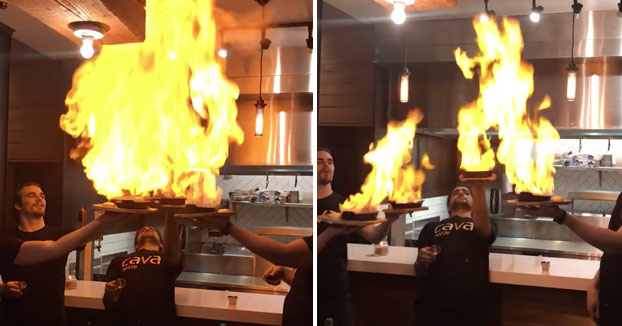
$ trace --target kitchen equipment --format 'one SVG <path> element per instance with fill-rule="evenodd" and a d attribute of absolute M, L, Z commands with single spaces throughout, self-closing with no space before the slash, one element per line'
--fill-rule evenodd
<path fill-rule="evenodd" d="M 299 203 L 300 201 L 300 194 L 298 190 L 292 190 L 294 191 L 289 191 L 287 198 L 287 202 L 290 203 Z"/>
<path fill-rule="evenodd" d="M 496 188 L 491 188 L 490 191 L 490 213 L 493 214 L 498 214 L 499 212 L 500 194 L 500 190 Z"/>

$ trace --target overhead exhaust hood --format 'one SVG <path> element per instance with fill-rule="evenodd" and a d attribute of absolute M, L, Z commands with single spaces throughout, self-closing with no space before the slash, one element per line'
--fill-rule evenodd
<path fill-rule="evenodd" d="M 534 107 L 547 94 L 551 96 L 552 102 L 551 108 L 543 112 L 559 131 L 562 137 L 572 138 L 582 136 L 622 136 L 622 60 L 622 19 L 613 11 L 583 12 L 576 22 L 575 61 L 578 67 L 576 100 L 572 103 L 566 100 L 567 67 L 570 61 L 571 41 L 571 12 L 546 15 L 538 24 L 531 23 L 526 15 L 519 17 L 525 45 L 522 58 L 534 66 L 534 94 L 528 102 L 528 107 Z M 408 55 L 412 83 L 417 86 L 410 102 L 401 106 L 391 94 L 397 94 L 395 82 L 388 91 L 389 95 L 385 103 L 397 118 L 413 107 L 419 107 L 427 114 L 417 132 L 437 136 L 455 136 L 458 110 L 463 105 L 474 100 L 478 94 L 477 81 L 465 79 L 454 61 L 453 50 L 459 46 L 472 55 L 477 49 L 471 19 L 419 21 L 409 26 Z M 402 34 L 395 30 L 391 24 L 376 25 L 377 63 L 383 67 L 385 81 L 376 81 L 376 86 L 396 79 L 403 67 L 398 49 L 403 46 Z"/>
<path fill-rule="evenodd" d="M 254 136 L 255 118 L 255 105 L 259 92 L 260 60 L 259 41 L 261 37 L 261 29 L 231 29 L 224 32 L 222 38 L 227 47 L 226 68 L 226 76 L 240 87 L 240 95 L 237 102 L 238 108 L 238 121 L 245 134 L 244 144 L 240 145 L 231 145 L 227 163 L 221 170 L 221 174 L 290 174 L 309 175 L 313 173 L 311 140 L 313 128 L 312 124 L 313 104 L 312 65 L 312 52 L 307 46 L 310 22 L 302 22 L 270 27 L 266 29 L 266 38 L 271 39 L 271 46 L 263 53 L 263 70 L 262 97 L 266 103 L 263 136 Z"/>

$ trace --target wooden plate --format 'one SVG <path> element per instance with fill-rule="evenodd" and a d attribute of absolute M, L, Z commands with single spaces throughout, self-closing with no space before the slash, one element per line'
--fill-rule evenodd
<path fill-rule="evenodd" d="M 430 208 L 426 207 L 422 206 L 423 207 L 413 208 L 408 208 L 394 209 L 392 208 L 383 210 L 384 213 L 387 214 L 404 214 L 420 211 L 428 210 Z"/>
<path fill-rule="evenodd" d="M 492 181 L 496 180 L 496 174 L 493 173 L 491 176 L 487 177 L 467 177 L 462 174 L 459 176 L 459 180 L 464 182 L 475 181 Z"/>
<path fill-rule="evenodd" d="M 189 213 L 175 214 L 174 216 L 177 218 L 186 218 L 190 219 L 197 218 L 210 218 L 214 217 L 216 218 L 225 217 L 229 217 L 235 215 L 235 213 L 233 212 L 211 212 L 207 213 Z"/>
<path fill-rule="evenodd" d="M 384 218 L 377 218 L 373 220 L 343 220 L 340 213 L 332 211 L 328 212 L 330 213 L 326 213 L 318 217 L 320 221 L 325 222 L 329 224 L 341 225 L 352 226 L 363 226 L 381 223 L 387 220 Z"/>
<path fill-rule="evenodd" d="M 545 201 L 530 201 L 532 202 L 520 201 L 519 201 L 515 199 L 513 200 L 508 200 L 506 201 L 509 205 L 514 206 L 520 206 L 524 207 L 529 206 L 546 206 L 567 205 L 571 204 L 571 201 L 551 201 L 553 200 Z"/>
<path fill-rule="evenodd" d="M 92 206 L 95 210 L 102 211 L 100 210 L 106 211 L 122 213 L 133 214 L 145 214 L 154 213 L 158 211 L 157 209 L 148 207 L 149 208 L 139 209 L 120 208 L 116 207 L 107 207 L 101 204 L 93 204 Z"/>

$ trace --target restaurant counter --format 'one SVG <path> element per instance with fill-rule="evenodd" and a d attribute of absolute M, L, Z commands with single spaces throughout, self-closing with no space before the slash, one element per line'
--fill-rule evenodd
<path fill-rule="evenodd" d="M 490 278 L 493 285 L 493 299 L 499 319 L 505 324 L 520 324 L 556 326 L 593 325 L 587 314 L 585 306 L 585 291 L 599 268 L 600 260 L 591 260 L 490 253 Z M 419 278 L 415 277 L 414 266 L 418 248 L 390 246 L 388 254 L 383 256 L 374 255 L 372 245 L 348 244 L 348 268 L 351 287 L 355 322 L 356 326 L 376 325 L 390 321 L 396 325 L 414 325 L 414 305 Z M 373 313 L 378 311 L 391 311 L 393 320 L 379 315 Z M 540 260 L 551 261 L 548 273 L 542 270 Z"/>
<path fill-rule="evenodd" d="M 221 321 L 228 325 L 280 325 L 284 300 L 285 296 L 279 295 L 221 291 L 175 287 L 175 298 L 178 316 L 184 319 L 183 325 L 193 325 L 192 320 L 201 320 L 201 324 L 206 325 L 204 319 L 215 321 L 213 325 L 221 325 Z M 104 308 L 102 300 L 105 283 L 94 281 L 78 281 L 76 289 L 65 291 L 65 307 L 70 308 L 77 308 L 83 316 L 85 310 L 92 311 L 91 315 L 101 319 L 101 312 Z M 227 295 L 238 295 L 237 305 L 229 306 Z M 68 309 L 68 318 L 71 322 L 72 309 Z"/>

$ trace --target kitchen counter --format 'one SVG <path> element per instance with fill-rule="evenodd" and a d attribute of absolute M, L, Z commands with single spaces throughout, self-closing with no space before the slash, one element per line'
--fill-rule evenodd
<path fill-rule="evenodd" d="M 285 295 L 276 295 L 208 290 L 176 287 L 175 292 L 175 298 L 178 316 L 192 318 L 271 325 L 280 325 Z M 77 289 L 65 291 L 65 307 L 102 310 L 104 309 L 102 300 L 105 283 L 92 281 L 77 281 Z M 237 306 L 229 306 L 227 295 L 238 295 Z"/>
<path fill-rule="evenodd" d="M 504 237 L 497 237 L 491 248 L 492 252 L 524 253 L 548 255 L 559 257 L 571 257 L 591 259 L 598 259 L 602 256 L 603 252 L 585 242 L 572 241 L 550 240 Z"/>
<path fill-rule="evenodd" d="M 540 262 L 541 258 L 536 256 L 490 253 L 490 279 L 492 283 L 539 287 L 560 289 L 585 291 L 600 265 L 600 261 L 568 258 L 542 257 L 551 262 L 550 270 L 546 272 L 542 271 Z M 415 275 L 413 266 L 417 256 L 417 248 L 389 246 L 389 254 L 384 256 L 373 255 L 373 249 L 372 245 L 348 244 L 348 271 L 410 276 Z"/>

